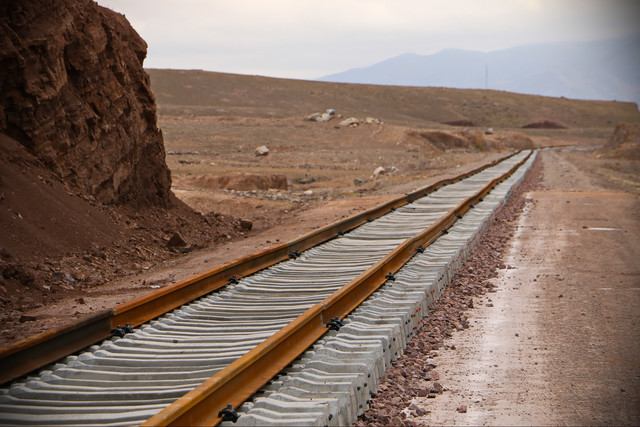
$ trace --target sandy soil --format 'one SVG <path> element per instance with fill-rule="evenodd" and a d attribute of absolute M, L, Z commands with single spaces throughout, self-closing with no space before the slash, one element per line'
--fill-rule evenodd
<path fill-rule="evenodd" d="M 512 224 L 516 235 L 505 248 L 503 268 L 491 272 L 476 269 L 487 264 L 487 249 L 499 246 L 499 234 L 492 229 L 476 256 L 470 260 L 462 277 L 456 277 L 433 315 L 410 345 L 406 355 L 396 362 L 380 392 L 373 400 L 373 409 L 360 420 L 363 424 L 446 425 L 638 425 L 640 421 L 640 280 L 640 244 L 640 218 L 637 214 L 640 203 L 636 185 L 619 177 L 630 172 L 625 166 L 614 170 L 606 163 L 595 161 L 592 151 L 572 149 L 542 152 L 538 161 L 544 166 L 542 186 L 523 194 L 529 201 L 519 221 Z M 412 372 L 417 372 L 407 393 L 397 388 Z M 465 293 L 475 295 L 472 303 L 463 304 Z"/>

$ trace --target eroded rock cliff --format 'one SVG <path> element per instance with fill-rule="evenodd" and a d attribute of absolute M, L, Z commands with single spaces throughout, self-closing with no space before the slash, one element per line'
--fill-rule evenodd
<path fill-rule="evenodd" d="M 101 203 L 126 204 L 137 206 L 167 206 L 171 203 L 170 172 L 166 165 L 162 135 L 156 125 L 156 108 L 148 76 L 143 69 L 147 46 L 124 17 L 89 0 L 30 0 L 12 1 L 0 0 L 0 131 L 18 141 L 74 190 Z"/>

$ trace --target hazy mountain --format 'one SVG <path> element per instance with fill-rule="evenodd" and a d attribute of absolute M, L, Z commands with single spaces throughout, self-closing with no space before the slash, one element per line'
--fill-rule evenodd
<path fill-rule="evenodd" d="M 601 41 L 567 44 L 553 44 L 522 46 L 487 53 L 452 49 L 429 55 L 403 54 L 365 68 L 359 68 L 319 78 L 320 81 L 411 86 L 431 86 L 503 90 L 512 92 L 581 99 L 632 101 L 640 104 L 640 34 L 630 37 Z"/>

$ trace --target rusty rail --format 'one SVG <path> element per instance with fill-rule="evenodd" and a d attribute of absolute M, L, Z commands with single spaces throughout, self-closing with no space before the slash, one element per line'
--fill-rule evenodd
<path fill-rule="evenodd" d="M 292 322 L 225 368 L 145 422 L 143 426 L 192 425 L 216 425 L 222 420 L 218 413 L 230 404 L 233 408 L 237 408 L 328 331 L 328 322 L 334 318 L 343 318 L 360 304 L 386 281 L 388 273 L 394 273 L 413 257 L 420 246 L 425 246 L 433 242 L 461 216 L 465 214 L 471 207 L 489 193 L 491 189 L 514 173 L 531 155 L 531 153 L 503 175 L 489 182 L 475 194 L 460 203 L 431 226 L 404 242 L 390 253 L 350 282 L 328 297 L 322 302 L 314 305 Z"/>
<path fill-rule="evenodd" d="M 456 177 L 440 180 L 428 186 L 392 200 L 384 204 L 328 225 L 301 236 L 296 239 L 238 259 L 208 270 L 172 284 L 105 311 L 87 317 L 75 324 L 49 330 L 12 344 L 0 350 L 0 384 L 10 381 L 109 337 L 112 329 L 119 325 L 137 326 L 198 298 L 229 283 L 231 277 L 241 278 L 289 258 L 290 254 L 303 251 L 353 229 L 394 209 L 425 196 L 443 186 L 457 182 L 495 165 L 517 153 L 512 153 Z"/>

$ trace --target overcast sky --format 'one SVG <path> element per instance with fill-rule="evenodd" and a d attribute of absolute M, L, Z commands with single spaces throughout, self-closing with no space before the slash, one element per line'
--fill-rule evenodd
<path fill-rule="evenodd" d="M 102 5 L 124 14 L 149 45 L 145 68 L 192 69 L 302 79 L 314 79 L 329 74 L 367 66 L 404 53 L 431 54 L 449 48 L 477 50 L 486 52 L 526 44 L 599 40 L 640 33 L 640 0 L 321 0 L 317 1 L 295 0 L 96 0 Z"/>

